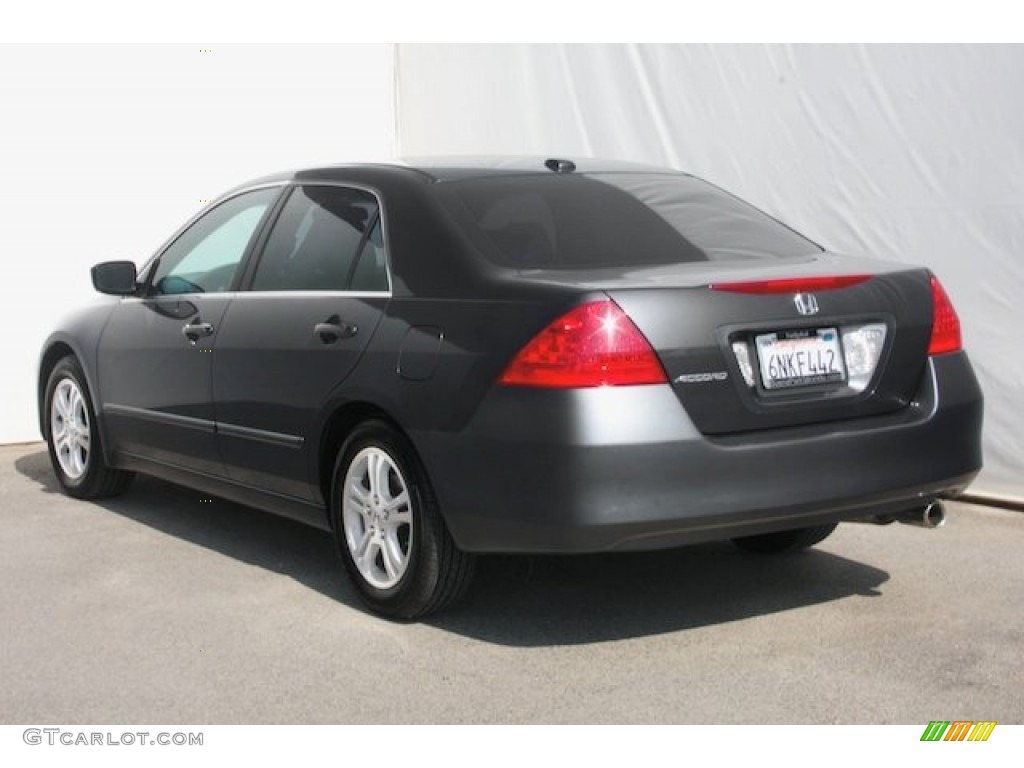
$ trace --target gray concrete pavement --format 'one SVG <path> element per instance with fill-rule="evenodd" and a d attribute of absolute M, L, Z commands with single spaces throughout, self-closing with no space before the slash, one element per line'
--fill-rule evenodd
<path fill-rule="evenodd" d="M 944 530 L 846 525 L 815 550 L 789 559 L 756 558 L 719 543 L 654 554 L 486 559 L 468 600 L 447 614 L 419 625 L 395 625 L 365 614 L 340 572 L 330 536 L 294 523 L 143 477 L 125 497 L 101 503 L 77 502 L 58 493 L 42 444 L 0 448 L 0 723 L 459 723 L 466 722 L 647 723 L 925 723 L 938 718 L 1024 723 L 1023 514 L 953 503 Z"/>

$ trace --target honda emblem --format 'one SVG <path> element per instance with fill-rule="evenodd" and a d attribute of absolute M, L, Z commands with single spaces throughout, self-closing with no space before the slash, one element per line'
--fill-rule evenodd
<path fill-rule="evenodd" d="M 816 315 L 819 311 L 819 304 L 814 294 L 810 293 L 797 293 L 794 297 L 794 303 L 798 312 L 802 315 L 807 316 Z"/>

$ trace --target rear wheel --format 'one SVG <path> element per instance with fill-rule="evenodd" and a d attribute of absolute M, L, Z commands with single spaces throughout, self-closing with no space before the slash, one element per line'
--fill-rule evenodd
<path fill-rule="evenodd" d="M 423 470 L 408 440 L 388 423 L 374 420 L 359 425 L 345 442 L 335 464 L 331 497 L 332 525 L 344 565 L 359 594 L 373 611 L 393 619 L 416 620 L 450 605 L 466 591 L 471 579 L 476 558 L 457 548 L 441 516 Z"/>
<path fill-rule="evenodd" d="M 765 554 L 781 554 L 799 551 L 813 546 L 819 543 L 829 536 L 837 528 L 838 522 L 823 525 L 796 529 L 733 539 L 734 544 L 747 551 Z"/>
<path fill-rule="evenodd" d="M 109 467 L 105 462 L 95 415 L 81 366 L 73 356 L 66 356 L 55 365 L 48 380 L 45 399 L 46 433 L 51 463 L 58 480 L 65 491 L 76 498 L 93 499 L 118 495 L 126 489 L 133 478 L 133 473 Z"/>

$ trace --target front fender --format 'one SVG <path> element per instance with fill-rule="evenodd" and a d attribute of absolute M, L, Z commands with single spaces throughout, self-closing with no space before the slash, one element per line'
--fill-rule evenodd
<path fill-rule="evenodd" d="M 45 441 L 49 438 L 46 433 L 45 400 L 46 385 L 53 366 L 67 354 L 73 354 L 79 362 L 84 373 L 104 450 L 106 445 L 100 406 L 102 399 L 96 374 L 98 351 L 104 329 L 115 308 L 120 304 L 120 299 L 103 297 L 92 304 L 74 311 L 63 317 L 43 343 L 37 365 L 37 408 L 40 433 Z"/>

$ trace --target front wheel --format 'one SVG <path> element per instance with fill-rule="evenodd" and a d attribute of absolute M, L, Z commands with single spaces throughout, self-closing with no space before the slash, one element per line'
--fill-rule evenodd
<path fill-rule="evenodd" d="M 782 554 L 796 552 L 813 546 L 819 543 L 829 536 L 837 527 L 838 523 L 828 524 L 733 539 L 734 544 L 745 550 L 762 554 Z"/>
<path fill-rule="evenodd" d="M 84 499 L 95 499 L 118 495 L 126 489 L 133 478 L 133 473 L 113 468 L 105 464 L 95 412 L 92 406 L 84 374 L 77 360 L 71 355 L 60 360 L 52 370 L 47 383 L 45 401 L 46 433 L 51 464 L 62 487 L 71 496 Z"/>
<path fill-rule="evenodd" d="M 343 563 L 360 596 L 375 612 L 393 619 L 406 620 L 421 618 L 451 604 L 465 592 L 473 574 L 475 558 L 457 548 L 440 514 L 424 472 L 411 445 L 403 435 L 384 421 L 367 421 L 356 428 L 342 447 L 335 465 L 331 497 L 332 524 Z"/>

